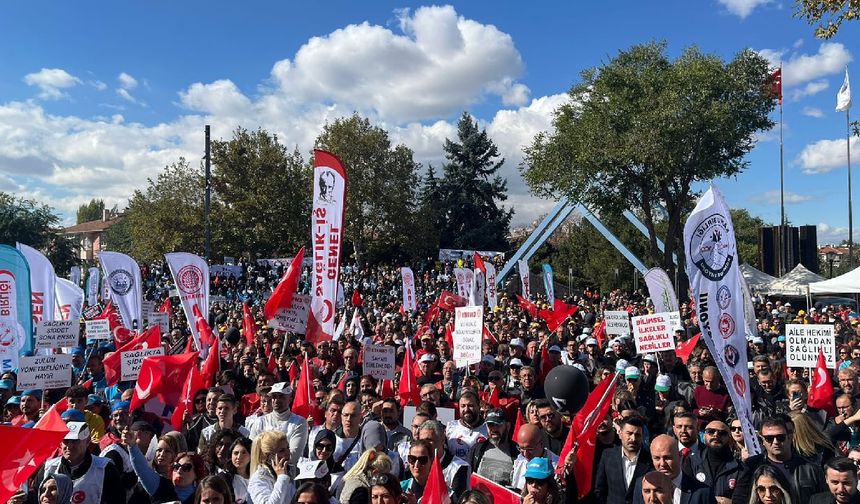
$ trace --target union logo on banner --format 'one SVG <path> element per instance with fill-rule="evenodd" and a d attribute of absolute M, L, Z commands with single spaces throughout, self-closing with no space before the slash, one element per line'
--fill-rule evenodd
<path fill-rule="evenodd" d="M 177 287 L 183 292 L 187 294 L 195 294 L 199 293 L 203 285 L 203 273 L 196 265 L 186 265 L 179 270 L 177 274 Z"/>
<path fill-rule="evenodd" d="M 134 285 L 134 280 L 132 274 L 123 269 L 117 269 L 110 273 L 108 279 L 111 290 L 118 295 L 123 296 L 130 292 Z"/>

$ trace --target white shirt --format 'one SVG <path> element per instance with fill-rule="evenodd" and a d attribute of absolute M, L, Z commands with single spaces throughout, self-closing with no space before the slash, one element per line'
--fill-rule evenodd
<path fill-rule="evenodd" d="M 289 443 L 290 459 L 290 466 L 295 467 L 306 448 L 309 434 L 307 419 L 294 414 L 289 411 L 278 413 L 273 411 L 261 417 L 249 427 L 250 433 L 250 437 L 253 441 L 261 433 L 265 431 L 279 431 L 285 433 Z"/>
<path fill-rule="evenodd" d="M 681 504 L 681 481 L 683 476 L 683 472 L 679 472 L 679 473 L 672 481 L 674 488 L 673 500 L 673 504 Z"/>
<path fill-rule="evenodd" d="M 211 442 L 219 428 L 217 423 L 212 425 L 211 425 L 204 428 L 201 433 L 201 441 L 203 442 L 198 443 L 198 453 L 202 454 L 207 445 Z M 234 423 L 234 425 L 230 428 L 237 431 L 245 437 L 250 437 L 250 431 L 244 426 Z"/>
<path fill-rule="evenodd" d="M 631 484 L 637 463 L 639 454 L 636 454 L 633 459 L 628 459 L 626 455 L 623 450 L 621 452 L 622 456 L 622 460 L 624 468 L 626 486 L 628 489 Z"/>
<path fill-rule="evenodd" d="M 451 454 L 465 460 L 469 451 L 478 441 L 489 438 L 488 430 L 486 422 L 474 429 L 463 425 L 461 421 L 455 420 L 447 424 L 446 431 L 448 450 Z"/>
<path fill-rule="evenodd" d="M 296 488 L 293 483 L 287 475 L 280 475 L 275 478 L 272 475 L 266 468 L 261 465 L 251 476 L 248 483 L 248 495 L 254 504 L 285 504 L 291 501 L 295 493 Z"/>
<path fill-rule="evenodd" d="M 515 460 L 514 463 L 512 475 L 512 486 L 520 490 L 522 490 L 525 486 L 525 474 L 529 460 L 527 459 L 520 453 Z M 545 448 L 541 457 L 549 459 L 553 468 L 558 466 L 559 456 Z"/>

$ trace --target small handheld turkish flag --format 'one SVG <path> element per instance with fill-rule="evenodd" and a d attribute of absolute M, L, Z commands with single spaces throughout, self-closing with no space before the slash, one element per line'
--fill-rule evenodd
<path fill-rule="evenodd" d="M 273 320 L 278 310 L 289 308 L 292 304 L 292 298 L 297 289 L 298 283 L 301 276 L 303 257 L 304 259 L 304 245 L 298 252 L 285 273 L 283 277 L 264 306 L 264 313 L 266 320 Z"/>
<path fill-rule="evenodd" d="M 826 363 L 826 360 L 821 349 L 819 352 L 817 366 L 813 375 L 807 405 L 810 407 L 826 411 L 830 417 L 836 417 L 835 402 L 833 401 L 834 391 L 833 386 Z"/>

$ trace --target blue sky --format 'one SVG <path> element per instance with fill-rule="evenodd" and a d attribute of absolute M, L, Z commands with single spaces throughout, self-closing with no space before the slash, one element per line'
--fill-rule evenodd
<path fill-rule="evenodd" d="M 450 5 L 378 2 L 127 2 L 5 2 L 0 5 L 0 190 L 46 201 L 71 221 L 78 205 L 96 196 L 123 207 L 131 192 L 181 156 L 200 162 L 203 124 L 212 124 L 214 138 L 228 138 L 235 127 L 262 127 L 277 133 L 281 141 L 307 152 L 324 123 L 357 110 L 389 130 L 393 139 L 411 146 L 422 163 L 441 164 L 443 139 L 454 136 L 457 117 L 465 109 L 478 118 L 504 153 L 515 225 L 528 223 L 554 204 L 531 197 L 516 170 L 522 148 L 536 133 L 551 127 L 551 115 L 583 69 L 599 65 L 630 45 L 665 39 L 673 56 L 691 44 L 726 58 L 749 46 L 775 62 L 784 61 L 786 213 L 794 224 L 818 224 L 821 244 L 847 237 L 847 200 L 844 115 L 833 111 L 846 64 L 852 73 L 859 24 L 849 24 L 831 41 L 815 40 L 812 27 L 793 17 L 794 2 L 759 0 L 704 0 L 649 2 L 501 2 L 473 1 Z M 779 131 L 763 132 L 748 159 L 751 167 L 736 179 L 716 181 L 732 207 L 744 207 L 769 222 L 779 221 Z M 860 154 L 860 141 L 851 145 Z"/>

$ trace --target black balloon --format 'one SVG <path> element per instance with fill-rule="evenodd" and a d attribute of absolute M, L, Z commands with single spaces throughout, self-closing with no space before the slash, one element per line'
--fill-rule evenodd
<path fill-rule="evenodd" d="M 567 365 L 560 365 L 555 367 L 548 373 L 544 386 L 546 397 L 561 411 L 574 415 L 583 407 L 589 392 L 589 384 L 586 375 L 575 367 Z"/>

